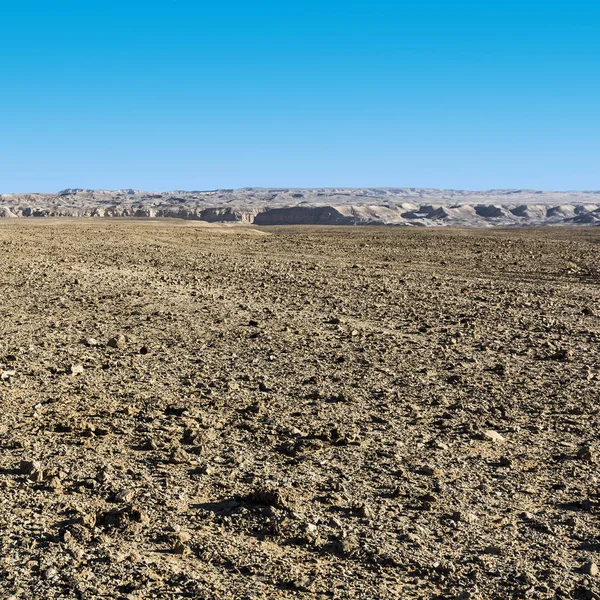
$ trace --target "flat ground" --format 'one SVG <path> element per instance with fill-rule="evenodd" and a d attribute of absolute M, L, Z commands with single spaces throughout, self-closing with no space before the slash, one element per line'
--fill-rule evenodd
<path fill-rule="evenodd" d="M 0 227 L 0 598 L 253 598 L 409 598 L 600 598 L 596 562 L 600 563 L 600 483 L 598 479 L 600 363 L 600 229 L 432 230 L 373 228 L 272 228 L 205 227 L 171 221 L 47 221 L 3 223 Z"/>

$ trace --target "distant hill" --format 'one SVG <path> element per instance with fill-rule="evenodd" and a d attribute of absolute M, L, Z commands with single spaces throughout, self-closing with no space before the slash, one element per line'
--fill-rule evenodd
<path fill-rule="evenodd" d="M 463 226 L 586 225 L 600 224 L 600 191 L 542 191 L 526 189 L 506 190 L 498 189 L 479 191 L 412 188 L 252 188 L 188 191 L 151 192 L 131 189 L 111 190 L 96 190 L 73 188 L 54 193 L 0 194 L 0 218 L 82 217 L 99 218 L 135 217 L 146 218 L 176 218 L 218 222 L 234 222 L 259 225 L 312 224 L 341 225 L 387 224 L 391 225 L 430 226 L 458 225 Z"/>

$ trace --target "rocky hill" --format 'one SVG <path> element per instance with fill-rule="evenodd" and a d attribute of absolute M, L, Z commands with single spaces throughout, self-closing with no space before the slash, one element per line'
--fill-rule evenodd
<path fill-rule="evenodd" d="M 114 217 L 177 218 L 217 222 L 233 222 L 261 225 L 310 224 L 343 225 L 378 224 L 424 226 L 458 225 L 462 226 L 595 225 L 600 223 L 600 191 L 574 191 L 498 190 L 476 191 L 417 188 L 322 188 L 304 189 L 282 188 L 243 188 L 205 191 L 176 191 L 155 193 L 130 189 L 110 190 L 67 189 L 56 193 L 0 194 L 0 217 Z"/>

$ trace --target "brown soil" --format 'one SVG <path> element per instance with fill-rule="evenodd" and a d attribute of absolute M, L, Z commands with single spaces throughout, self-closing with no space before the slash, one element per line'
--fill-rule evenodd
<path fill-rule="evenodd" d="M 0 415 L 0 598 L 253 598 L 600 598 L 600 483 L 598 479 L 600 362 L 600 229 L 492 230 L 428 230 L 373 228 L 209 228 L 171 222 L 48 222 L 9 222 L 0 226 Z"/>

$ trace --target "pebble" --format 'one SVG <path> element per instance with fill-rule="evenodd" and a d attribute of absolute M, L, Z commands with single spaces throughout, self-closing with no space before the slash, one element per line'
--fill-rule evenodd
<path fill-rule="evenodd" d="M 316 543 L 319 538 L 319 532 L 318 528 L 315 524 L 311 523 L 306 523 L 303 528 L 303 532 L 306 540 L 309 542 Z"/>
<path fill-rule="evenodd" d="M 112 348 L 124 348 L 126 345 L 126 339 L 124 335 L 120 334 L 108 340 L 108 346 Z"/>
<path fill-rule="evenodd" d="M 579 450 L 577 454 L 577 458 L 585 462 L 591 463 L 595 462 L 595 458 L 591 448 L 589 445 L 583 445 Z"/>
<path fill-rule="evenodd" d="M 372 511 L 368 505 L 363 503 L 355 507 L 354 512 L 360 516 L 360 517 L 367 518 L 371 518 L 373 515 Z"/>
<path fill-rule="evenodd" d="M 455 511 L 452 516 L 453 520 L 467 523 L 472 524 L 476 523 L 478 521 L 478 517 L 472 513 L 460 511 Z"/>
<path fill-rule="evenodd" d="M 123 490 L 115 494 L 115 501 L 118 502 L 123 502 L 128 503 L 132 501 L 136 493 L 132 490 Z"/>
<path fill-rule="evenodd" d="M 592 562 L 586 562 L 582 567 L 582 569 L 583 573 L 594 577 L 598 575 L 599 573 L 599 569 L 596 563 Z"/>
<path fill-rule="evenodd" d="M 183 543 L 179 541 L 177 541 L 173 546 L 172 550 L 174 554 L 183 556 L 184 555 L 190 552 L 189 548 Z"/>
<path fill-rule="evenodd" d="M 34 461 L 22 460 L 19 466 L 19 470 L 21 474 L 30 475 L 37 471 L 42 471 L 42 466 L 40 462 Z"/>
<path fill-rule="evenodd" d="M 444 473 L 441 469 L 434 467 L 430 465 L 426 465 L 421 468 L 421 472 L 425 475 L 434 477 L 438 477 L 442 475 Z"/>
<path fill-rule="evenodd" d="M 186 464 L 190 462 L 190 458 L 187 452 L 181 448 L 177 447 L 178 448 L 174 449 L 170 456 L 169 461 L 172 464 Z"/>
<path fill-rule="evenodd" d="M 77 364 L 75 365 L 71 365 L 68 370 L 70 375 L 74 375 L 81 374 L 84 372 L 84 368 L 82 364 Z"/>
<path fill-rule="evenodd" d="M 496 443 L 501 443 L 505 441 L 505 438 L 495 430 L 487 430 L 482 433 L 484 439 Z"/>

